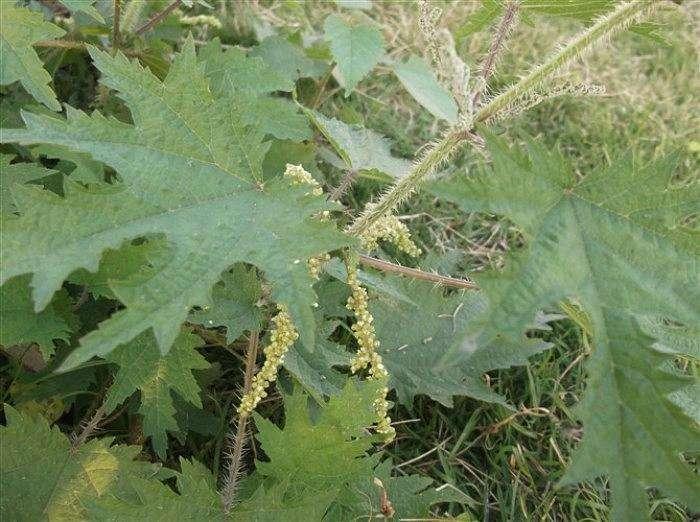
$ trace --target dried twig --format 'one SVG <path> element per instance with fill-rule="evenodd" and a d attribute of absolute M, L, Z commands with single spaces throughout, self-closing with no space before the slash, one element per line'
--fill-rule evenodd
<path fill-rule="evenodd" d="M 120 38 L 120 29 L 121 7 L 121 0 L 114 0 L 114 10 L 113 25 L 112 48 L 115 50 L 119 48 Z"/>
<path fill-rule="evenodd" d="M 173 11 L 179 7 L 182 3 L 182 0 L 175 0 L 161 11 L 155 14 L 145 23 L 134 31 L 136 35 L 141 35 L 151 29 L 159 23 Z"/>
<path fill-rule="evenodd" d="M 444 286 L 474 290 L 478 289 L 476 283 L 468 280 L 426 272 L 418 269 L 403 266 L 368 256 L 360 254 L 359 259 L 361 264 L 386 272 L 395 273 L 412 278 L 433 282 Z"/>

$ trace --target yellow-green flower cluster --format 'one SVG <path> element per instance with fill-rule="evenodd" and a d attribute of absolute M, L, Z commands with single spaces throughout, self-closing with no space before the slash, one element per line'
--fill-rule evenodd
<path fill-rule="evenodd" d="M 322 195 L 323 191 L 319 183 L 300 165 L 287 164 L 284 177 L 290 180 L 291 185 L 300 185 L 304 184 L 312 187 L 311 194 L 318 196 Z M 315 279 L 318 279 L 321 270 L 323 266 L 330 258 L 329 253 L 323 253 L 309 259 L 307 263 L 310 275 Z M 319 216 L 322 221 L 329 219 L 330 215 L 328 211 L 323 211 Z"/>
<path fill-rule="evenodd" d="M 284 177 L 290 180 L 292 185 L 300 185 L 304 184 L 312 187 L 311 194 L 318 196 L 323 195 L 323 190 L 319 183 L 300 165 L 286 164 L 286 169 L 284 173 Z"/>
<path fill-rule="evenodd" d="M 373 403 L 374 410 L 377 417 L 376 431 L 383 436 L 386 443 L 390 442 L 396 437 L 396 432 L 393 426 L 391 426 L 391 419 L 388 415 L 389 403 L 386 398 L 389 390 L 386 385 L 378 390 L 377 397 Z M 385 382 L 385 385 L 388 380 L 388 376 Z"/>
<path fill-rule="evenodd" d="M 398 249 L 414 257 L 421 255 L 421 249 L 415 245 L 411 238 L 408 228 L 394 214 L 387 214 L 373 223 L 362 233 L 358 236 L 364 249 L 370 251 L 378 248 L 378 240 L 385 240 L 390 242 L 395 245 Z"/>
<path fill-rule="evenodd" d="M 318 279 L 321 271 L 325 263 L 329 261 L 331 257 L 329 253 L 325 253 L 312 257 L 307 261 L 308 269 L 310 274 L 314 279 Z"/>
<path fill-rule="evenodd" d="M 347 283 L 350 287 L 351 294 L 347 302 L 347 308 L 354 313 L 356 320 L 351 327 L 359 348 L 351 363 L 351 371 L 355 373 L 360 370 L 368 368 L 370 378 L 381 383 L 376 397 L 373 404 L 377 419 L 377 426 L 376 431 L 384 436 L 386 442 L 393 440 L 395 436 L 395 430 L 390 424 L 392 419 L 388 416 L 389 402 L 385 399 L 389 391 L 387 386 L 389 375 L 383 363 L 381 355 L 377 351 L 380 343 L 376 338 L 373 319 L 368 307 L 368 297 L 366 289 L 361 286 L 357 278 L 357 264 L 348 262 L 347 267 L 348 274 Z"/>
<path fill-rule="evenodd" d="M 266 388 L 276 380 L 278 370 L 283 362 L 285 354 L 297 339 L 298 335 L 287 309 L 284 305 L 278 305 L 278 314 L 272 319 L 273 325 L 269 343 L 264 349 L 265 361 L 261 369 L 253 378 L 250 391 L 242 397 L 241 402 L 237 410 L 240 415 L 250 415 L 261 400 L 267 396 Z"/>

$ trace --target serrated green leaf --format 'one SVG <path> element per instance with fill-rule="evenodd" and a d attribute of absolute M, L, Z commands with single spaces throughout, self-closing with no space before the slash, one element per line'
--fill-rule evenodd
<path fill-rule="evenodd" d="M 68 297 L 64 290 L 57 293 L 53 301 L 41 312 L 36 313 L 32 302 L 28 276 L 15 277 L 4 283 L 0 289 L 0 320 L 2 324 L 0 331 L 0 344 L 8 347 L 14 345 L 32 343 L 38 344 L 45 360 L 54 353 L 53 339 L 69 340 L 71 330 L 64 314 L 59 309 L 59 301 Z"/>
<path fill-rule="evenodd" d="M 399 62 L 394 65 L 393 70 L 403 85 L 418 102 L 435 116 L 451 123 L 457 122 L 458 108 L 450 93 L 438 82 L 434 73 L 426 63 L 419 57 L 413 55 L 405 62 Z"/>
<path fill-rule="evenodd" d="M 430 479 L 416 476 L 390 477 L 391 463 L 387 461 L 377 468 L 378 456 L 370 457 L 365 453 L 372 445 L 373 438 L 367 435 L 364 427 L 372 423 L 374 416 L 372 403 L 378 391 L 372 383 L 356 383 L 350 382 L 340 395 L 321 405 L 313 421 L 310 415 L 308 397 L 297 388 L 292 395 L 285 397 L 285 425 L 283 430 L 256 414 L 257 435 L 270 462 L 257 462 L 255 473 L 244 481 L 249 492 L 233 508 L 227 519 L 245 521 L 252 520 L 261 521 L 354 520 L 375 514 L 377 504 L 368 497 L 380 498 L 373 480 L 378 476 L 386 486 L 398 517 L 427 516 L 431 505 L 437 502 L 455 500 L 454 495 L 447 495 L 432 488 Z M 212 474 L 200 464 L 180 459 L 181 472 L 176 473 L 178 494 L 156 478 L 132 477 L 131 484 L 138 495 L 111 492 L 85 504 L 92 519 L 111 521 L 134 520 L 205 520 L 225 518 Z"/>
<path fill-rule="evenodd" d="M 475 11 L 471 13 L 467 19 L 466 23 L 461 26 L 456 32 L 457 38 L 465 38 L 484 29 L 496 20 L 502 12 L 503 6 L 501 0 L 483 0 L 481 6 Z"/>
<path fill-rule="evenodd" d="M 411 164 L 408 160 L 397 158 L 391 155 L 389 140 L 371 130 L 358 125 L 349 125 L 334 118 L 328 118 L 316 111 L 304 109 L 305 113 L 323 135 L 346 164 L 348 169 L 358 171 L 369 171 L 376 170 L 394 178 L 400 178 L 406 175 L 410 169 Z"/>
<path fill-rule="evenodd" d="M 297 387 L 292 395 L 285 396 L 285 425 L 283 430 L 256 414 L 255 423 L 258 430 L 257 438 L 270 461 L 256 463 L 256 471 L 266 477 L 283 482 L 288 481 L 301 491 L 321 492 L 336 489 L 353 480 L 367 469 L 367 461 L 361 458 L 371 446 L 372 440 L 368 437 L 359 437 L 362 433 L 362 427 L 371 425 L 375 419 L 372 404 L 376 391 L 376 386 L 348 381 L 342 394 L 331 398 L 329 402 L 322 406 L 315 422 L 311 420 L 308 409 L 308 397 Z M 293 447 L 289 442 L 294 441 Z"/>
<path fill-rule="evenodd" d="M 442 495 L 429 487 L 433 481 L 422 476 L 390 477 L 391 464 L 388 460 L 377 467 L 379 455 L 368 456 L 366 452 L 371 447 L 373 439 L 367 436 L 363 428 L 373 422 L 375 416 L 372 404 L 376 395 L 376 384 L 369 382 L 358 383 L 350 380 L 340 394 L 321 405 L 313 420 L 310 415 L 307 396 L 297 388 L 292 395 L 285 397 L 285 424 L 283 430 L 256 415 L 256 422 L 259 432 L 257 437 L 270 462 L 257 462 L 255 474 L 265 477 L 265 486 L 287 487 L 284 493 L 285 502 L 294 501 L 303 505 L 303 499 L 318 497 L 321 505 L 326 507 L 328 499 L 332 500 L 323 520 L 356 520 L 366 518 L 376 514 L 379 501 L 379 493 L 374 478 L 380 478 L 387 488 L 398 519 L 428 516 L 431 504 L 453 498 Z"/>
<path fill-rule="evenodd" d="M 311 138 L 311 131 L 306 120 L 291 100 L 268 95 L 276 91 L 291 91 L 294 83 L 283 76 L 260 58 L 252 56 L 237 48 L 222 50 L 218 39 L 213 39 L 200 52 L 199 58 L 205 65 L 205 71 L 211 82 L 212 89 L 220 96 L 230 95 L 231 110 L 241 113 L 242 123 L 278 138 L 300 141 Z"/>
<path fill-rule="evenodd" d="M 586 432 L 567 476 L 569 481 L 590 479 L 603 474 L 610 476 L 612 491 L 612 517 L 617 520 L 643 520 L 648 518 L 644 488 L 654 486 L 697 510 L 700 486 L 690 469 L 679 459 L 682 451 L 698 451 L 698 427 L 668 397 L 689 384 L 687 379 L 665 369 L 668 357 L 651 348 L 652 341 L 638 330 L 636 315 L 661 315 L 692 326 L 700 322 L 700 298 L 698 245 L 691 233 L 679 224 L 686 215 L 699 211 L 697 187 L 668 188 L 675 162 L 665 158 L 641 169 L 628 159 L 578 180 L 563 158 L 532 143 L 529 157 L 516 153 L 492 138 L 489 145 L 494 170 L 477 176 L 437 183 L 433 192 L 469 211 L 484 211 L 505 214 L 522 227 L 529 245 L 510 257 L 507 274 L 480 276 L 478 280 L 493 303 L 483 327 L 487 339 L 500 331 L 511 338 L 524 332 L 536 309 L 549 306 L 568 298 L 575 298 L 589 318 L 595 351 L 587 364 L 589 377 L 586 395 L 577 411 Z"/>
<path fill-rule="evenodd" d="M 430 517 L 431 506 L 440 502 L 464 501 L 464 497 L 456 495 L 451 489 L 438 490 L 433 485 L 433 480 L 428 477 L 416 475 L 391 476 L 392 464 L 387 459 L 373 470 L 373 481 L 356 485 L 361 491 L 360 497 L 364 500 L 352 510 L 344 513 L 329 514 L 328 519 L 356 520 L 366 518 L 368 514 L 376 512 L 381 504 L 382 487 L 395 512 L 395 516 L 397 520 L 416 519 L 421 520 L 437 518 Z M 379 479 L 381 487 L 375 482 L 374 478 Z"/>
<path fill-rule="evenodd" d="M 300 78 L 318 78 L 325 72 L 328 66 L 321 61 L 310 58 L 305 55 L 303 51 L 286 39 L 279 36 L 271 36 L 266 38 L 257 46 L 252 49 L 249 56 L 261 58 L 264 62 L 279 74 L 290 81 L 294 82 Z"/>
<path fill-rule="evenodd" d="M 146 332 L 128 343 L 119 347 L 106 356 L 106 360 L 119 366 L 113 381 L 106 394 L 103 405 L 107 414 L 111 413 L 126 399 L 138 390 L 140 397 L 140 407 L 138 411 L 143 417 L 143 432 L 146 437 L 150 437 L 155 451 L 164 460 L 167 449 L 167 432 L 178 432 L 178 425 L 175 419 L 176 410 L 173 401 L 172 392 L 176 393 L 183 399 L 201 408 L 200 389 L 191 370 L 203 370 L 209 368 L 209 363 L 195 349 L 203 343 L 198 337 L 184 330 L 175 340 L 169 352 L 162 355 L 150 331 Z"/>
<path fill-rule="evenodd" d="M 110 284 L 119 283 L 123 285 L 133 282 L 138 285 L 138 280 L 151 276 L 166 265 L 169 252 L 168 243 L 163 239 L 153 238 L 147 241 L 141 240 L 124 244 L 117 250 L 108 249 L 101 257 L 98 270 L 94 273 L 83 269 L 77 271 L 70 276 L 70 281 L 77 284 L 86 285 L 93 295 L 110 299 L 116 299 L 117 297 L 110 288 Z"/>
<path fill-rule="evenodd" d="M 380 31 L 373 27 L 365 25 L 348 25 L 340 16 L 333 14 L 327 17 L 324 25 L 325 37 L 330 43 L 331 52 L 338 66 L 339 81 L 345 90 L 345 97 L 349 96 L 359 82 L 372 70 L 384 53 L 384 43 Z"/>
<path fill-rule="evenodd" d="M 55 111 L 61 111 L 61 106 L 52 90 L 48 85 L 51 81 L 51 77 L 44 68 L 41 61 L 32 47 L 35 42 L 42 40 L 59 38 L 66 32 L 62 29 L 45 21 L 41 13 L 31 11 L 25 8 L 15 7 L 12 2 L 4 2 L 2 16 L 0 20 L 0 85 L 6 85 L 20 81 L 24 88 L 38 101 Z"/>
<path fill-rule="evenodd" d="M 640 327 L 644 333 L 654 338 L 658 341 L 654 346 L 658 351 L 682 355 L 688 355 L 700 360 L 700 327 L 696 326 L 688 327 L 670 323 L 657 316 L 646 316 L 639 319 Z"/>
<path fill-rule="evenodd" d="M 548 344 L 535 339 L 520 338 L 517 342 L 500 339 L 493 343 L 481 346 L 478 336 L 464 343 L 465 332 L 474 331 L 488 309 L 486 298 L 478 292 L 455 292 L 445 297 L 443 289 L 427 283 L 388 277 L 383 280 L 401 294 L 410 295 L 414 302 L 393 299 L 385 293 L 380 293 L 369 303 L 378 337 L 381 343 L 379 350 L 390 375 L 390 386 L 396 389 L 399 401 L 410 408 L 415 395 L 424 394 L 451 408 L 453 396 L 468 396 L 490 402 L 505 404 L 504 399 L 490 390 L 483 382 L 482 375 L 487 371 L 526 364 L 527 358 L 546 349 Z"/>
<path fill-rule="evenodd" d="M 0 470 L 0 487 L 3 493 L 0 497 L 0 517 L 4 520 L 83 520 L 86 516 L 85 505 L 100 498 L 116 494 L 126 497 L 136 497 L 135 482 L 154 475 L 159 466 L 134 459 L 140 451 L 140 446 L 110 446 L 111 439 L 92 440 L 80 446 L 76 451 L 72 451 L 69 439 L 56 427 L 51 428 L 44 419 L 20 413 L 5 404 L 4 409 L 8 425 L 0 427 L 0 452 L 2 456 L 2 466 Z"/>
<path fill-rule="evenodd" d="M 98 113 L 89 116 L 69 107 L 67 122 L 26 113 L 27 129 L 3 130 L 3 140 L 27 143 L 52 143 L 87 153 L 113 167 L 124 180 L 123 185 L 82 187 L 67 181 L 64 199 L 40 190 L 22 189 L 16 193 L 22 216 L 6 220 L 3 230 L 3 278 L 32 272 L 36 309 L 41 310 L 64 279 L 77 268 L 96 270 L 102 252 L 134 238 L 150 234 L 165 234 L 172 252 L 163 269 L 136 284 L 112 283 L 111 290 L 127 306 L 82 339 L 81 346 L 64 361 L 64 370 L 97 355 L 103 355 L 152 327 L 161 351 L 166 354 L 191 306 L 208 305 L 210 290 L 222 272 L 237 262 L 248 262 L 261 268 L 272 285 L 272 298 L 287 305 L 306 345 L 313 346 L 314 327 L 312 306 L 315 298 L 303 259 L 346 245 L 348 240 L 330 223 L 316 220 L 317 213 L 332 206 L 321 197 L 310 196 L 303 187 L 292 187 L 283 179 L 261 185 L 256 176 L 261 170 L 261 131 L 241 125 L 239 114 L 230 111 L 230 97 L 214 98 L 189 40 L 172 64 L 169 75 L 163 83 L 136 62 L 91 49 L 94 62 L 102 72 L 102 83 L 116 90 L 130 108 L 134 125 L 106 119 Z"/>
<path fill-rule="evenodd" d="M 214 38 L 200 51 L 199 60 L 205 64 L 206 73 L 210 80 L 211 88 L 221 93 L 235 91 L 246 93 L 250 95 L 259 95 L 279 91 L 292 92 L 295 82 L 281 74 L 261 58 L 249 55 L 241 49 L 236 47 L 228 49 L 224 51 L 218 38 Z"/>
<path fill-rule="evenodd" d="M 275 522 L 283 520 L 287 522 L 302 522 L 322 520 L 328 508 L 336 495 L 336 491 L 321 492 L 316 494 L 298 494 L 294 491 L 290 492 L 290 487 L 288 483 L 280 482 L 269 487 L 261 486 L 254 492 L 253 496 L 243 501 L 232 511 L 230 520 L 244 522 L 252 521 L 259 522 Z"/>
<path fill-rule="evenodd" d="M 212 304 L 200 310 L 195 311 L 190 314 L 189 321 L 209 328 L 219 326 L 227 327 L 226 338 L 228 343 L 232 343 L 246 331 L 259 330 L 263 319 L 263 312 L 257 305 L 262 295 L 262 286 L 256 271 L 238 263 L 231 271 L 224 272 L 221 279 L 214 287 L 212 293 Z"/>
<path fill-rule="evenodd" d="M 218 95 L 229 95 L 233 110 L 241 113 L 241 121 L 252 128 L 259 127 L 262 132 L 273 135 L 277 138 L 299 141 L 311 139 L 311 130 L 306 120 L 292 101 L 268 95 L 276 91 L 291 91 L 295 84 L 260 58 L 247 53 L 237 48 L 222 50 L 219 40 L 215 38 L 206 45 L 200 53 L 200 60 L 205 63 L 205 71 L 211 82 L 211 86 Z"/>
<path fill-rule="evenodd" d="M 95 0 L 60 0 L 62 4 L 66 6 L 72 13 L 79 12 L 84 13 L 103 25 L 105 22 L 104 18 L 94 6 Z"/>
<path fill-rule="evenodd" d="M 653 345 L 654 349 L 662 353 L 694 358 L 697 362 L 700 358 L 700 330 L 696 327 L 686 327 L 668 322 L 659 317 L 651 316 L 638 318 L 640 330 L 646 335 L 653 337 L 656 341 Z M 700 426 L 700 379 L 695 378 L 688 383 L 688 385 L 671 393 L 668 397 L 684 411 Z M 668 358 L 664 368 L 672 372 L 677 371 L 675 361 Z"/>
<path fill-rule="evenodd" d="M 618 0 L 521 0 L 519 7 L 519 12 L 526 22 L 532 23 L 530 19 L 531 15 L 542 15 L 574 19 L 588 24 L 598 17 L 603 15 L 615 7 Z M 484 29 L 496 21 L 502 14 L 506 2 L 502 0 L 483 0 L 482 5 L 470 15 L 466 23 L 456 31 L 457 38 L 465 38 Z M 660 43 L 666 43 L 665 39 L 658 34 L 659 24 L 646 22 L 634 25 L 629 29 Z"/>
<path fill-rule="evenodd" d="M 9 213 L 14 209 L 15 205 L 11 192 L 11 189 L 14 184 L 24 184 L 35 181 L 39 181 L 48 176 L 55 174 L 56 170 L 47 169 L 37 164 L 24 162 L 12 164 L 11 163 L 15 156 L 4 154 L 0 154 L 0 207 L 3 213 Z"/>
<path fill-rule="evenodd" d="M 258 124 L 263 132 L 282 140 L 302 141 L 311 139 L 313 136 L 306 117 L 300 113 L 297 107 L 292 101 L 279 97 L 263 96 L 250 101 L 243 111 L 243 120 L 245 124 L 250 125 Z"/>
<path fill-rule="evenodd" d="M 333 342 L 328 339 L 336 328 L 338 323 L 334 321 L 328 321 L 324 322 L 322 317 L 318 317 L 317 322 L 319 328 L 315 337 L 317 343 L 312 353 L 299 342 L 286 355 L 284 361 L 284 367 L 294 375 L 306 388 L 313 397 L 318 401 L 322 400 L 323 396 L 331 396 L 341 393 L 347 381 L 346 375 L 333 369 L 334 366 L 350 366 L 351 354 L 343 347 Z"/>
<path fill-rule="evenodd" d="M 652 341 L 640 332 L 634 320 L 610 309 L 601 319 L 600 331 L 593 337 L 596 351 L 586 365 L 589 375 L 586 394 L 576 410 L 584 425 L 585 435 L 563 480 L 564 485 L 592 479 L 604 472 L 611 482 L 612 519 L 621 521 L 649 519 L 645 488 L 654 487 L 686 504 L 691 511 L 699 508 L 700 491 L 697 476 L 681 459 L 680 454 L 687 451 L 698 452 L 700 436 L 697 420 L 692 420 L 672 396 L 692 385 L 693 381 L 668 369 L 669 357 L 655 351 L 651 346 Z"/>
<path fill-rule="evenodd" d="M 225 518 L 219 497 L 215 488 L 215 479 L 206 467 L 199 462 L 180 459 L 181 472 L 176 474 L 179 494 L 155 478 L 134 478 L 133 487 L 138 491 L 138 495 L 127 496 L 118 494 L 105 495 L 99 499 L 88 504 L 88 511 L 91 519 L 108 522 L 139 521 L 144 520 L 170 522 L 177 520 L 221 520 Z"/>
<path fill-rule="evenodd" d="M 88 154 L 76 153 L 65 147 L 46 145 L 41 145 L 32 149 L 33 154 L 44 156 L 48 158 L 55 158 L 74 165 L 74 168 L 70 168 L 66 169 L 59 164 L 55 168 L 70 176 L 71 180 L 83 183 L 105 183 L 105 177 L 104 168 L 102 164 L 96 161 L 92 160 Z"/>

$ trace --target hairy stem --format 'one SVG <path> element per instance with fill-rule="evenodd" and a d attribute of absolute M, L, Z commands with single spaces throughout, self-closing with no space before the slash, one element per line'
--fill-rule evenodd
<path fill-rule="evenodd" d="M 515 25 L 520 4 L 519 0 L 511 0 L 506 7 L 504 14 L 495 33 L 488 53 L 483 61 L 479 78 L 472 97 L 472 107 L 477 106 L 489 81 L 495 70 L 496 63 L 505 45 L 505 41 Z"/>
<path fill-rule="evenodd" d="M 346 172 L 338 186 L 330 193 L 328 197 L 328 201 L 337 201 L 345 195 L 354 182 L 358 174 L 357 170 L 352 169 Z"/>
<path fill-rule="evenodd" d="M 78 450 L 95 431 L 102 420 L 106 412 L 103 404 L 101 405 L 87 422 L 81 423 L 81 431 L 73 438 L 71 446 L 71 454 L 75 454 Z"/>
<path fill-rule="evenodd" d="M 159 23 L 173 11 L 177 8 L 182 4 L 182 0 L 175 0 L 161 11 L 155 14 L 145 23 L 134 31 L 136 35 L 141 35 L 151 29 Z"/>
<path fill-rule="evenodd" d="M 517 83 L 485 104 L 475 115 L 474 123 L 485 122 L 522 97 L 528 94 L 579 57 L 589 51 L 598 43 L 625 29 L 641 16 L 649 13 L 657 3 L 646 0 L 632 0 L 619 6 L 573 38 L 545 62 L 535 68 Z M 348 228 L 348 232 L 353 235 L 360 235 L 385 214 L 393 211 L 411 196 L 421 182 L 454 154 L 460 144 L 472 135 L 471 130 L 457 127 L 452 129 L 438 142 L 432 145 L 424 155 L 415 164 L 407 176 L 401 179 L 380 197 L 378 202 L 365 210 Z"/>
<path fill-rule="evenodd" d="M 121 3 L 121 0 L 113 0 L 114 2 L 113 32 L 112 41 L 112 48 L 115 50 L 119 48 L 120 32 Z"/>
<path fill-rule="evenodd" d="M 484 122 L 502 110 L 548 81 L 558 72 L 565 68 L 574 61 L 592 50 L 596 45 L 608 39 L 617 33 L 627 28 L 637 19 L 653 10 L 657 2 L 646 0 L 634 0 L 629 2 L 621 4 L 607 15 L 600 18 L 593 24 L 571 39 L 557 51 L 546 61 L 533 69 L 519 81 L 488 102 L 476 115 L 475 122 Z"/>
<path fill-rule="evenodd" d="M 361 254 L 358 257 L 361 264 L 386 272 L 398 274 L 412 278 L 431 282 L 450 287 L 475 290 L 479 287 L 472 281 L 427 272 L 417 269 L 403 266 Z"/>
<path fill-rule="evenodd" d="M 363 212 L 351 225 L 348 229 L 349 234 L 358 236 L 368 229 L 371 225 L 383 216 L 391 212 L 411 196 L 419 184 L 425 177 L 433 172 L 443 163 L 447 160 L 456 149 L 458 144 L 465 138 L 467 133 L 462 129 L 453 129 L 440 141 L 430 146 L 424 155 L 413 167 L 407 176 L 401 179 L 389 190 L 383 194 L 377 203 Z"/>
<path fill-rule="evenodd" d="M 246 431 L 249 414 L 243 413 L 239 415 L 235 433 L 229 437 L 229 444 L 227 452 L 230 456 L 229 462 L 227 468 L 227 473 L 221 493 L 221 499 L 226 513 L 229 513 L 232 508 L 235 501 L 235 495 L 241 473 L 242 459 L 246 442 Z M 257 357 L 259 337 L 258 332 L 254 331 L 250 334 L 246 355 L 242 396 L 245 396 L 250 391 L 255 370 L 255 365 Z M 235 418 L 232 418 L 232 424 L 235 423 Z"/>

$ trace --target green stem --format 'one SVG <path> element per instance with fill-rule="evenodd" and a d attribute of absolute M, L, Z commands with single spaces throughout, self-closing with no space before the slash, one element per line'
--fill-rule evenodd
<path fill-rule="evenodd" d="M 579 57 L 589 51 L 598 43 L 625 29 L 641 16 L 650 12 L 655 7 L 656 2 L 645 0 L 634 0 L 627 3 L 623 3 L 573 38 L 545 62 L 531 70 L 525 77 L 502 93 L 489 101 L 475 114 L 474 123 L 484 122 L 532 91 Z M 465 128 L 455 127 L 450 130 L 442 140 L 431 146 L 421 159 L 417 161 L 407 176 L 401 179 L 385 193 L 381 197 L 377 203 L 363 212 L 348 228 L 348 232 L 353 235 L 360 235 L 381 217 L 391 212 L 410 197 L 422 181 L 455 153 L 461 143 L 471 136 L 471 131 Z"/>
<path fill-rule="evenodd" d="M 651 11 L 655 6 L 656 2 L 648 0 L 635 0 L 628 3 L 623 3 L 570 40 L 556 52 L 546 61 L 533 69 L 522 79 L 491 100 L 476 115 L 475 122 L 484 122 L 497 113 L 536 89 L 571 63 L 594 48 L 596 44 L 601 43 L 615 34 L 629 27 L 638 17 Z"/>
<path fill-rule="evenodd" d="M 121 6 L 121 0 L 114 0 L 114 12 L 113 25 L 112 48 L 116 51 L 119 47 L 120 43 L 120 28 Z"/>
<path fill-rule="evenodd" d="M 440 141 L 432 145 L 423 156 L 413 167 L 408 175 L 398 181 L 391 189 L 384 193 L 377 203 L 363 212 L 349 227 L 348 232 L 353 235 L 359 235 L 365 231 L 375 222 L 383 216 L 391 212 L 411 196 L 421 181 L 438 167 L 441 163 L 445 162 L 456 149 L 458 144 L 465 138 L 465 131 L 461 129 L 453 129 Z"/>

